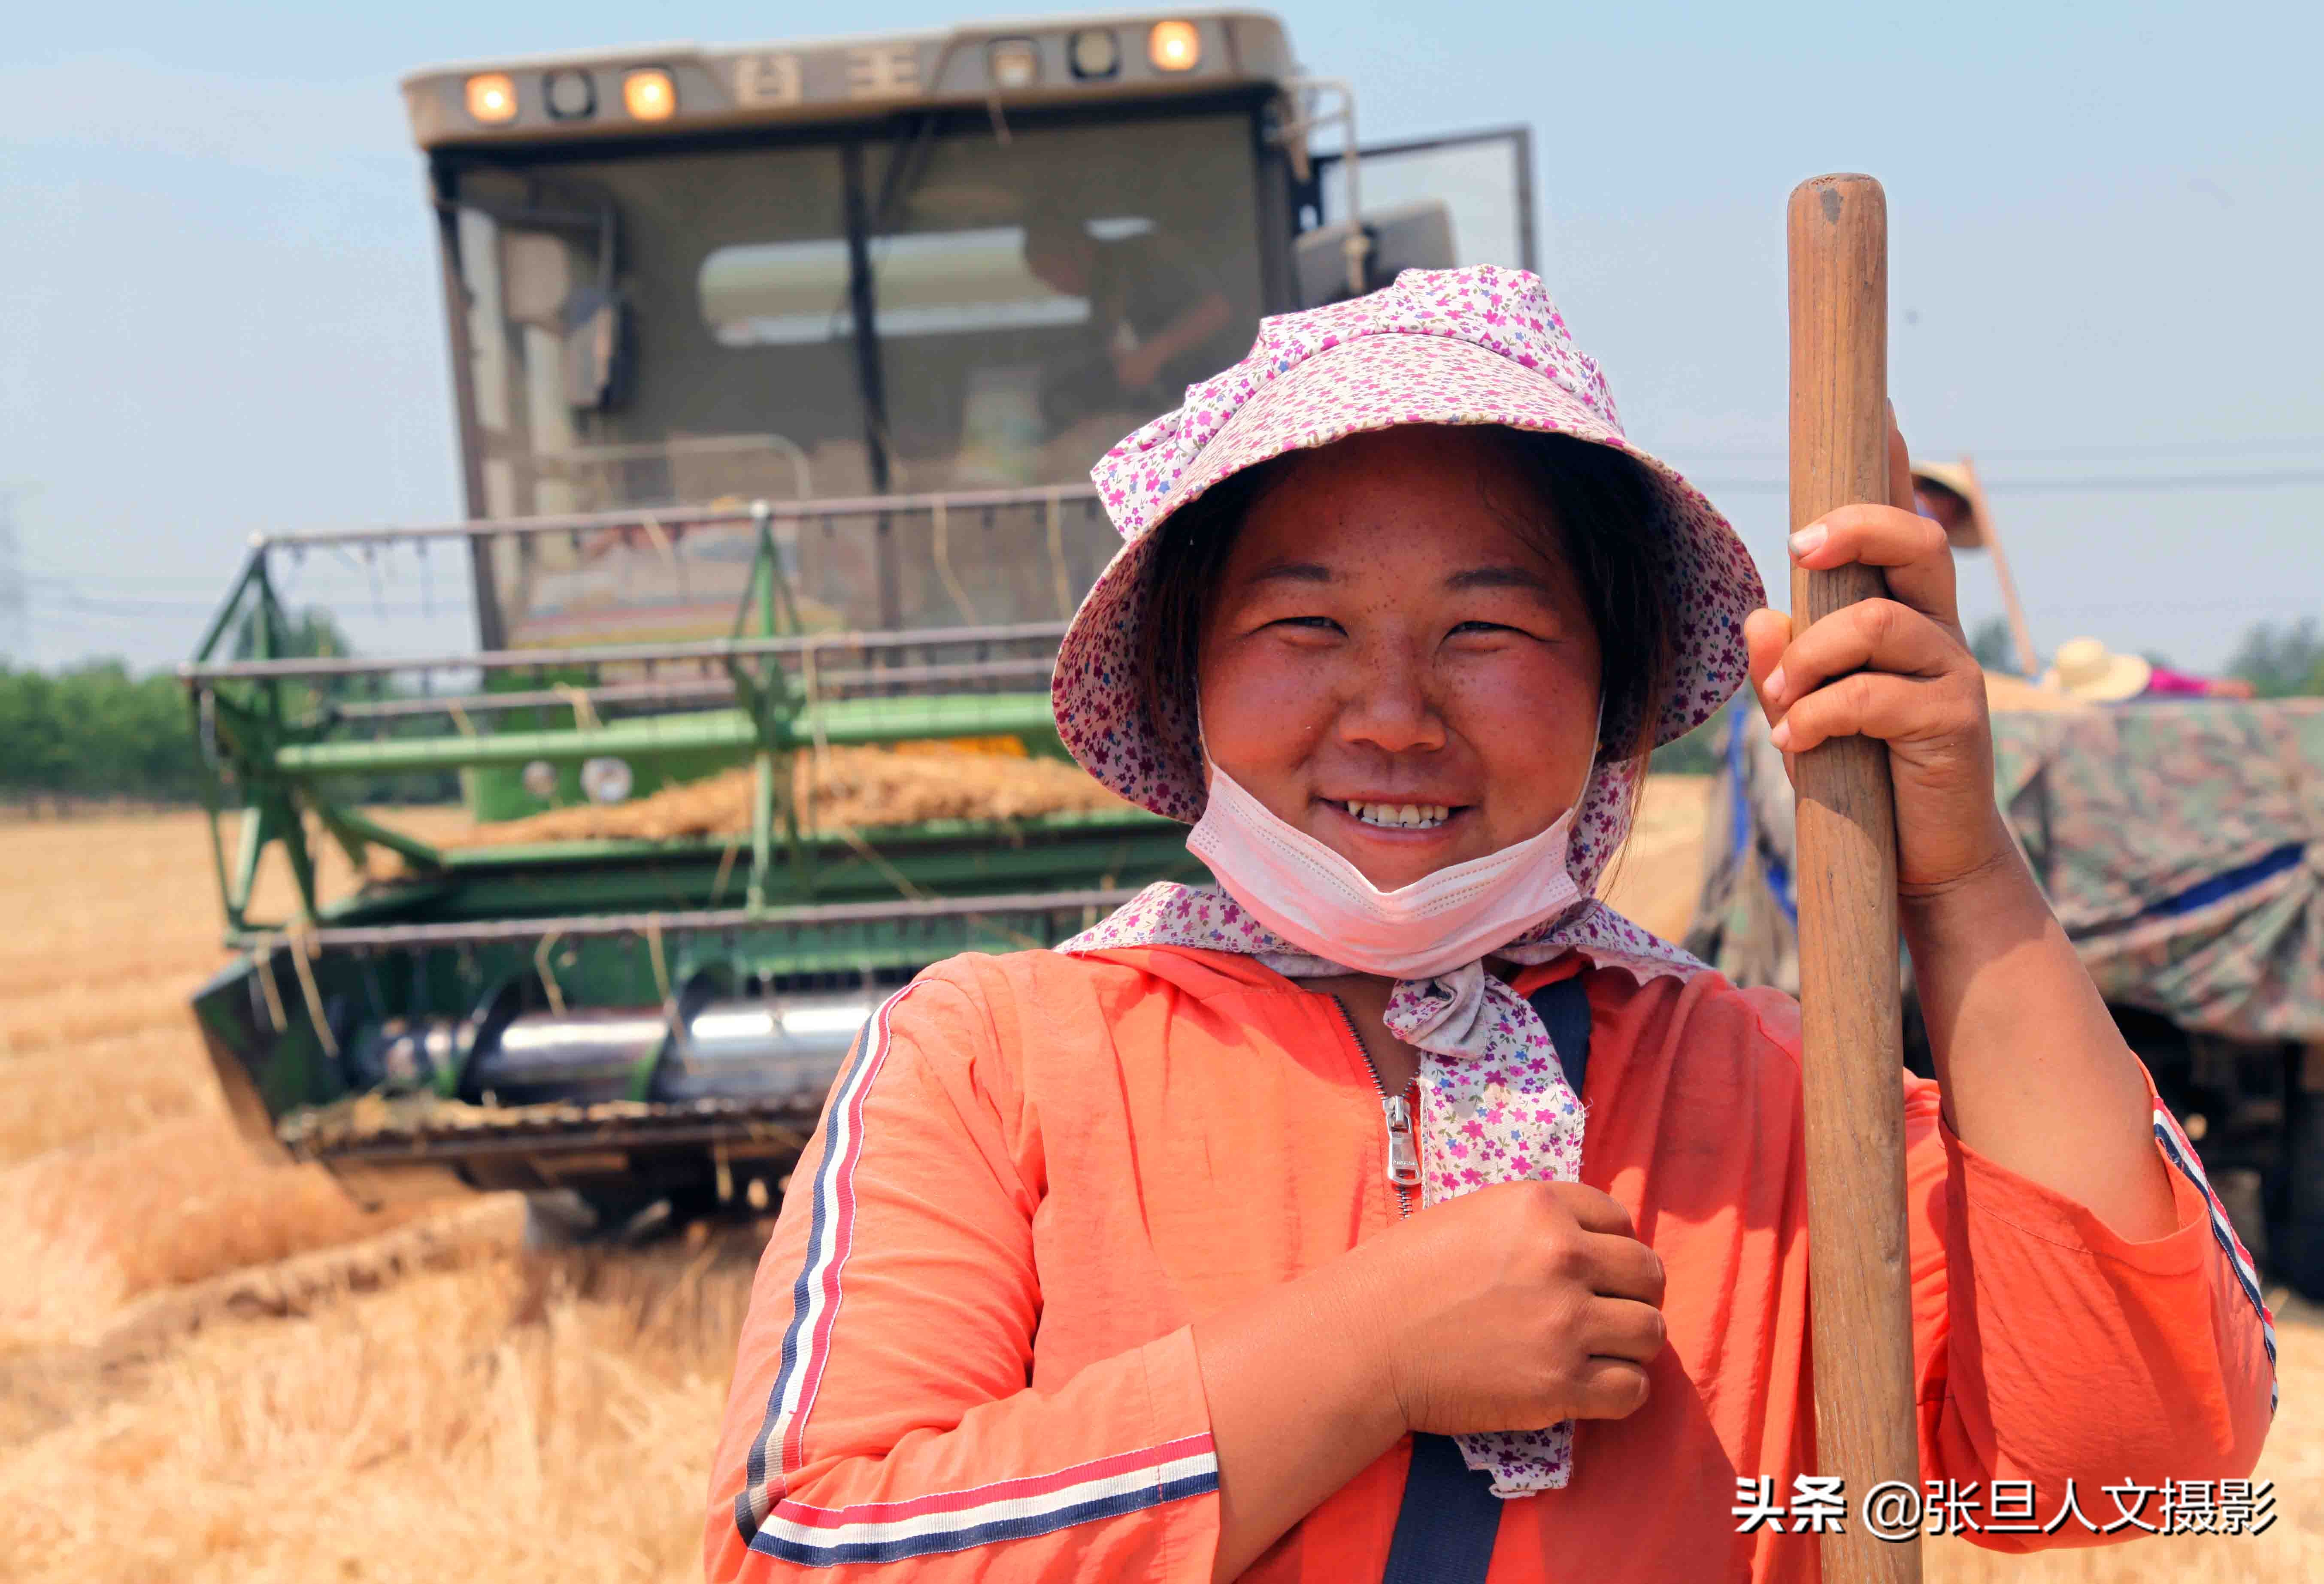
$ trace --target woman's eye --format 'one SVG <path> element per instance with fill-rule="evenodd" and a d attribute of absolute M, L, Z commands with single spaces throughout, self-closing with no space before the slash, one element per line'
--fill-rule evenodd
<path fill-rule="evenodd" d="M 1342 631 L 1338 622 L 1331 618 L 1323 616 L 1298 616 L 1277 619 L 1272 625 L 1314 631 L 1336 633 Z"/>
<path fill-rule="evenodd" d="M 1518 630 L 1503 624 L 1477 621 L 1461 622 L 1451 630 L 1448 637 L 1474 636 L 1496 636 L 1514 633 Z"/>

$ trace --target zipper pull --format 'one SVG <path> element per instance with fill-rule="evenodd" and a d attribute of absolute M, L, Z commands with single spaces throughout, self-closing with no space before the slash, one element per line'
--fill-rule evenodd
<path fill-rule="evenodd" d="M 1390 1183 L 1402 1188 L 1421 1183 L 1420 1165 L 1414 1136 L 1411 1109 L 1403 1095 L 1391 1095 L 1383 1098 L 1388 1145 L 1387 1177 Z"/>

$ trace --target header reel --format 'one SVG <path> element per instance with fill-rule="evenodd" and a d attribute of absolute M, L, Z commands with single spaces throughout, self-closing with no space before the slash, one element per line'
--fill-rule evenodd
<path fill-rule="evenodd" d="M 366 1200 L 466 1186 L 577 1189 L 606 1226 L 632 1219 L 639 1196 L 689 1211 L 765 1200 L 808 1131 L 854 1035 L 888 990 L 943 955 L 1055 944 L 1158 877 L 1200 875 L 1171 823 L 1112 800 L 1062 765 L 1079 806 L 1011 818 L 960 817 L 853 827 L 817 815 L 816 761 L 853 750 L 970 741 L 1029 767 L 1063 759 L 1045 688 L 1065 622 L 1052 619 L 880 629 L 830 622 L 852 606 L 898 609 L 919 544 L 918 608 L 973 609 L 976 598 L 949 558 L 945 524 L 1014 513 L 1036 534 L 1092 493 L 1046 489 L 385 530 L 258 543 L 195 659 L 181 668 L 213 777 L 208 804 L 230 944 L 247 953 L 197 997 L 197 1015 L 244 1129 L 268 1148 L 325 1162 Z M 717 525 L 754 540 L 726 636 L 547 642 L 393 659 L 333 653 L 280 599 L 272 557 L 295 547 L 466 539 L 481 569 L 523 576 L 529 539 L 627 533 L 663 543 Z M 685 798 L 719 774 L 748 778 L 747 821 L 678 835 L 631 829 L 657 799 Z M 870 542 L 856 585 L 803 600 L 782 540 L 807 527 Z M 383 786 L 458 776 L 477 826 L 455 841 L 374 803 Z M 293 883 L 289 918 L 256 916 L 261 865 L 279 849 Z M 1089 579 L 1059 557 L 1051 567 L 1007 571 L 1061 606 Z M 488 838 L 495 822 L 550 811 L 581 833 L 513 843 Z M 364 882 L 337 900 L 318 891 L 317 841 L 334 843 Z M 923 760 L 931 777 L 964 783 L 972 759 Z"/>

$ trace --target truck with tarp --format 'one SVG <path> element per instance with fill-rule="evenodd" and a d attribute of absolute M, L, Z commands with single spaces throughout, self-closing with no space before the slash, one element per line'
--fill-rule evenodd
<path fill-rule="evenodd" d="M 2311 1298 L 2324 1296 L 2324 866 L 2315 836 L 2324 787 L 2324 700 L 2136 702 L 2078 705 L 2046 690 L 1997 676 L 1987 681 L 1996 751 L 1996 796 L 2017 842 L 2130 1044 L 2194 1141 L 2241 1237 L 2266 1268 Z M 1798 990 L 1791 787 L 1757 708 L 1738 707 L 1723 729 L 1722 765 L 1706 817 L 1704 879 L 1687 946 L 1737 981 Z M 1928 1055 L 1907 999 L 1907 1053 L 1925 1073 Z"/>
<path fill-rule="evenodd" d="M 853 1038 L 889 988 L 953 952 L 1053 944 L 1157 877 L 1200 877 L 1175 826 L 1106 796 L 1063 758 L 1045 692 L 1065 621 L 1116 542 L 1085 479 L 1102 450 L 1249 345 L 1260 317 L 1372 289 L 1406 266 L 1534 262 L 1529 143 L 1522 128 L 1364 148 L 1349 86 L 1299 74 L 1281 23 L 1258 12 L 1128 13 L 746 48 L 665 46 L 425 69 L 402 84 L 439 248 L 466 515 L 458 522 L 259 536 L 183 677 L 203 752 L 232 964 L 198 992 L 193 1008 L 232 1108 L 258 1147 L 326 1165 L 366 1202 L 465 1186 L 558 1195 L 604 1232 L 774 1200 Z M 360 610 L 302 611 L 292 590 L 310 559 L 464 587 L 474 621 L 457 642 L 359 640 Z M 456 779 L 467 818 L 450 828 L 380 802 L 381 789 Z M 335 897 L 318 880 L 329 852 L 360 882 Z M 264 875 L 279 869 L 294 901 L 266 916 Z"/>

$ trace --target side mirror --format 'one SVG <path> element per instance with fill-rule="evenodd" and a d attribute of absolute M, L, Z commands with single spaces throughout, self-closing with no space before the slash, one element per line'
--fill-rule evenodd
<path fill-rule="evenodd" d="M 575 290 L 566 302 L 562 350 L 566 404 L 576 410 L 603 410 L 617 406 L 627 394 L 631 359 L 626 313 L 615 292 L 586 286 Z"/>
<path fill-rule="evenodd" d="M 1367 210 L 1362 219 L 1362 232 L 1368 244 L 1365 270 L 1367 291 L 1389 284 L 1403 269 L 1451 269 L 1458 264 L 1450 206 L 1443 199 L 1423 198 Z M 1317 306 L 1349 297 L 1345 245 L 1352 226 L 1344 221 L 1305 232 L 1295 240 L 1295 269 L 1301 307 Z"/>
<path fill-rule="evenodd" d="M 617 405 L 625 396 L 631 350 L 623 306 L 607 279 L 593 284 L 576 284 L 571 240 L 542 231 L 511 230 L 501 244 L 503 310 L 510 320 L 558 334 L 561 341 L 562 381 L 567 406 L 577 411 L 602 410 Z"/>

